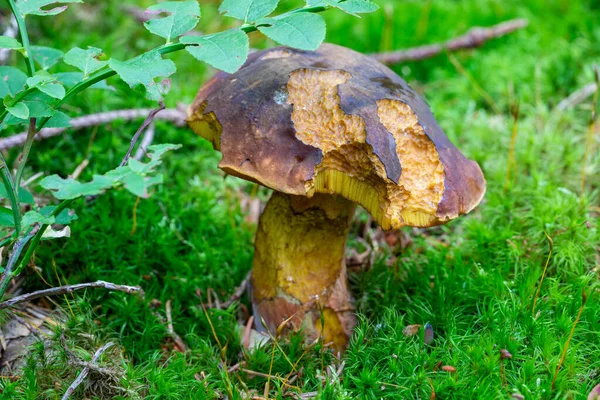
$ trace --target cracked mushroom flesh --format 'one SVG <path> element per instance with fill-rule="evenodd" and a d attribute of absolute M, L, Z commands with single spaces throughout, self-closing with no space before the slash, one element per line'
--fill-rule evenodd
<path fill-rule="evenodd" d="M 425 227 L 442 224 L 472 210 L 480 201 L 485 191 L 485 181 L 479 166 L 462 155 L 443 133 L 426 103 L 395 73 L 375 60 L 346 48 L 324 43 L 317 51 L 309 52 L 282 47 L 254 53 L 240 70 L 233 74 L 219 73 L 202 87 L 188 112 L 188 124 L 196 133 L 210 141 L 223 154 L 219 167 L 227 173 L 272 188 L 274 192 L 261 216 L 255 240 L 251 296 L 258 329 L 269 329 L 273 334 L 284 321 L 287 329 L 303 329 L 308 338 L 320 336 L 335 349 L 341 350 L 346 346 L 355 323 L 351 297 L 347 286 L 344 250 L 349 227 L 356 203 L 366 209 L 383 229 L 388 230 L 404 226 Z"/>

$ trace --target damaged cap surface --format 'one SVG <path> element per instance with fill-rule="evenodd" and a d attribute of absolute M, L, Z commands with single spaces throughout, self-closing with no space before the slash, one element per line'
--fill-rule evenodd
<path fill-rule="evenodd" d="M 263 185 L 284 193 L 311 197 L 316 193 L 339 194 L 359 204 L 369 211 L 384 229 L 394 229 L 405 225 L 425 227 L 442 223 L 468 212 L 478 204 L 485 191 L 485 181 L 478 165 L 464 157 L 450 142 L 437 123 L 426 103 L 393 71 L 369 57 L 340 46 L 324 44 L 315 53 L 281 47 L 252 54 L 244 66 L 235 74 L 219 73 L 203 86 L 188 112 L 188 122 L 194 131 L 212 142 L 215 148 L 224 154 L 219 167 L 228 173 Z"/>

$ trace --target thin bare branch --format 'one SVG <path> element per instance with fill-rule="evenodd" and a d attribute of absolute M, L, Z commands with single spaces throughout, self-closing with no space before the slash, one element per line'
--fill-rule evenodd
<path fill-rule="evenodd" d="M 70 398 L 70 397 L 77 388 L 85 379 L 89 373 L 90 369 L 89 366 L 86 366 L 77 377 L 69 387 L 63 396 L 61 400 L 66 400 Z M 111 343 L 113 342 L 108 342 L 103 346 L 96 351 L 90 363 L 91 364 L 95 364 L 103 353 L 115 344 Z"/>
<path fill-rule="evenodd" d="M 122 120 L 129 121 L 147 117 L 152 110 L 147 108 L 139 109 L 128 109 L 97 113 L 71 119 L 71 127 L 67 128 L 47 128 L 41 129 L 33 140 L 40 140 L 50 138 L 58 135 L 68 129 L 78 129 L 107 124 L 115 120 Z M 162 110 L 153 119 L 170 121 L 179 126 L 185 123 L 186 114 L 184 110 L 179 108 L 171 108 Z M 27 137 L 27 131 L 23 133 L 0 139 L 0 151 L 23 145 Z"/>
<path fill-rule="evenodd" d="M 247 288 L 251 278 L 251 271 L 249 271 L 244 279 L 236 289 L 235 291 L 228 300 L 223 303 L 222 303 L 220 308 L 225 309 L 229 307 L 232 303 L 240 299 L 243 295 Z"/>
<path fill-rule="evenodd" d="M 146 130 L 143 137 L 141 142 L 133 158 L 139 161 L 145 156 L 147 152 L 147 148 L 152 144 L 155 134 L 155 124 L 151 123 Z"/>
<path fill-rule="evenodd" d="M 138 129 L 131 140 L 129 148 L 126 154 L 121 162 L 120 166 L 126 165 L 128 160 L 129 159 L 134 148 L 141 135 L 152 122 L 157 114 L 161 111 L 165 109 L 164 103 L 160 100 L 159 105 L 156 109 L 152 109 L 142 124 Z"/>
<path fill-rule="evenodd" d="M 120 285 L 104 281 L 93 282 L 69 285 L 40 290 L 30 293 L 14 297 L 4 302 L 0 303 L 0 310 L 8 308 L 20 303 L 26 302 L 43 297 L 65 294 L 84 289 L 91 288 L 103 288 L 109 290 L 125 292 L 130 294 L 135 293 L 142 292 L 141 288 L 137 286 Z"/>
<path fill-rule="evenodd" d="M 472 28 L 465 34 L 445 42 L 396 51 L 372 54 L 370 56 L 385 64 L 395 64 L 407 61 L 415 61 L 430 58 L 439 54 L 444 51 L 453 52 L 462 49 L 467 49 L 479 47 L 488 40 L 504 36 L 517 30 L 525 28 L 528 24 L 528 20 L 524 19 L 513 19 L 487 28 L 477 27 Z"/>
<path fill-rule="evenodd" d="M 577 90 L 564 99 L 560 101 L 556 107 L 557 111 L 563 111 L 568 109 L 583 102 L 590 97 L 595 93 L 597 88 L 596 83 L 592 82 L 581 88 Z"/>

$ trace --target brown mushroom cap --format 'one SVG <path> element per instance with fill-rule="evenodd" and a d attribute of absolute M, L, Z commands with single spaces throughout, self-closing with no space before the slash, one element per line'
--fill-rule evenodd
<path fill-rule="evenodd" d="M 461 154 L 442 131 L 426 103 L 393 71 L 371 58 L 346 48 L 324 43 L 317 51 L 311 52 L 282 47 L 254 53 L 240 70 L 234 74 L 218 73 L 202 87 L 188 112 L 188 123 L 195 132 L 209 140 L 224 155 L 218 166 L 227 173 L 255 182 L 284 193 L 311 197 L 316 192 L 342 195 L 366 208 L 384 229 L 394 229 L 403 226 L 428 226 L 440 224 L 472 210 L 480 201 L 485 191 L 485 180 L 478 165 Z"/>

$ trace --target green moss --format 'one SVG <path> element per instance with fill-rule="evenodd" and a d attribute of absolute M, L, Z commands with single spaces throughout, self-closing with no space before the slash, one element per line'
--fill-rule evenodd
<path fill-rule="evenodd" d="M 224 301 L 251 268 L 253 226 L 247 223 L 239 206 L 239 193 L 250 193 L 254 187 L 217 171 L 219 155 L 189 130 L 157 122 L 155 142 L 183 143 L 184 148 L 166 157 L 162 170 L 166 179 L 149 200 L 140 201 L 136 213 L 136 230 L 132 233 L 135 198 L 123 192 L 112 192 L 75 206 L 80 219 L 72 225 L 72 239 L 43 244 L 35 259 L 43 277 L 52 286 L 100 279 L 144 287 L 144 299 L 98 290 L 68 298 L 75 317 L 67 324 L 71 331 L 95 334 L 97 340 L 83 349 L 88 354 L 107 340 L 117 341 L 120 351 L 115 357 L 127 374 L 122 386 L 145 398 L 216 398 L 245 392 L 262 395 L 268 379 L 239 370 L 225 371 L 242 360 L 246 369 L 286 378 L 297 360 L 295 390 L 319 392 L 318 399 L 430 398 L 433 385 L 437 398 L 507 398 L 518 392 L 529 398 L 583 398 L 600 379 L 600 307 L 597 291 L 597 254 L 600 244 L 598 208 L 598 150 L 587 161 L 587 190 L 580 195 L 580 177 L 590 101 L 563 113 L 554 109 L 560 100 L 592 80 L 591 65 L 600 62 L 600 10 L 594 1 L 542 1 L 508 2 L 471 0 L 423 2 L 382 0 L 380 12 L 357 19 L 327 12 L 328 40 L 369 53 L 446 40 L 477 25 L 486 26 L 516 17 L 529 18 L 529 28 L 454 56 L 492 98 L 502 113 L 496 114 L 467 79 L 456 70 L 446 55 L 393 67 L 426 97 L 442 126 L 462 152 L 481 164 L 489 185 L 484 202 L 471 214 L 440 228 L 406 231 L 413 243 L 398 253 L 383 249 L 370 269 L 351 273 L 352 287 L 362 319 L 347 354 L 340 362 L 317 344 L 305 347 L 299 335 L 280 343 L 284 353 L 268 344 L 249 353 L 241 349 L 236 320 L 247 313 L 248 301 L 244 296 L 242 306 L 208 313 L 224 351 L 218 347 L 205 314 L 198 307 L 210 288 Z M 120 2 L 112 1 L 70 6 L 68 13 L 52 19 L 30 19 L 32 42 L 64 49 L 93 45 L 120 59 L 157 45 L 159 41 L 120 10 Z M 116 122 L 99 128 L 73 132 L 36 144 L 25 178 L 37 172 L 68 174 L 88 156 L 90 164 L 83 172 L 82 179 L 115 167 L 124 154 L 138 123 Z M 17 381 L 0 380 L 3 399 L 55 398 L 63 393 L 43 378 L 50 368 L 43 363 L 43 353 L 38 345 L 32 349 L 28 367 Z M 117 92 L 88 91 L 65 110 L 72 115 L 151 105 L 116 80 L 110 80 Z M 184 53 L 173 55 L 179 70 L 166 104 L 190 103 L 197 89 L 213 73 Z M 515 149 L 516 166 L 506 190 L 505 183 L 512 122 L 508 109 L 518 97 L 522 109 Z M 589 297 L 552 392 L 552 378 L 581 303 L 582 288 Z M 203 3 L 202 30 L 210 32 L 230 26 L 231 20 L 216 17 L 216 3 Z M 172 300 L 173 325 L 190 349 L 184 354 L 177 353 L 164 322 L 166 301 Z M 530 308 L 549 249 L 544 230 L 555 240 L 548 270 L 533 316 Z M 408 338 L 401 333 L 406 325 L 431 323 L 436 336 L 430 345 L 423 344 L 423 332 Z M 62 373 L 55 381 L 66 389 L 78 370 L 63 360 L 49 367 Z M 270 379 L 271 398 L 282 398 L 287 389 L 278 378 Z M 37 275 L 30 272 L 24 286 L 28 290 L 46 287 Z M 273 45 L 253 34 L 253 47 Z M 439 370 L 439 363 L 456 367 L 456 374 Z M 500 360 L 500 348 L 508 350 L 513 358 Z M 361 251 L 362 244 L 350 237 L 351 245 Z M 64 298 L 56 300 L 70 313 Z M 341 379 L 336 375 L 342 360 Z M 79 19 L 86 18 L 84 31 Z"/>

